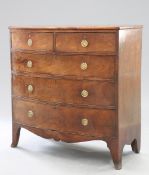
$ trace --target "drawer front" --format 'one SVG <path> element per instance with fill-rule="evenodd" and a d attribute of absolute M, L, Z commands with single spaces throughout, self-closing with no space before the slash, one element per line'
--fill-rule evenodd
<path fill-rule="evenodd" d="M 60 52 L 104 52 L 110 52 L 115 53 L 116 51 L 116 33 L 56 33 L 56 50 Z"/>
<path fill-rule="evenodd" d="M 78 76 L 79 78 L 88 77 L 96 77 L 106 79 L 113 79 L 114 77 L 114 65 L 115 57 L 113 56 L 90 56 L 86 55 L 86 56 L 82 55 L 64 56 L 55 56 L 48 54 L 30 54 L 26 53 L 14 52 L 12 55 L 12 66 L 14 71 L 22 72 L 41 73 L 56 75 L 63 76 Z"/>
<path fill-rule="evenodd" d="M 115 114 L 116 116 L 115 110 L 101 110 L 95 109 L 79 108 L 60 106 L 55 107 L 50 105 L 30 102 L 28 101 L 14 100 L 13 103 L 13 116 L 15 121 L 22 124 L 36 127 L 44 129 L 48 129 L 57 130 L 60 132 L 71 132 L 80 134 L 93 135 L 98 136 L 105 137 L 113 135 L 115 126 Z"/>
<path fill-rule="evenodd" d="M 43 50 L 52 51 L 53 49 L 53 35 L 52 33 L 48 33 L 32 32 L 33 33 L 29 32 L 21 32 L 17 31 L 19 32 L 13 32 L 11 38 L 12 36 L 12 48 L 15 49 L 32 50 L 37 50 L 41 51 Z"/>
<path fill-rule="evenodd" d="M 13 95 L 17 96 L 21 96 L 34 98 L 45 101 L 53 102 L 58 103 L 56 102 L 72 104 L 89 105 L 107 105 L 114 106 L 115 104 L 115 92 L 114 83 L 110 82 L 92 81 L 82 80 L 84 81 L 76 80 L 55 79 L 41 78 L 34 78 L 25 76 L 15 76 L 14 74 L 13 79 Z"/>

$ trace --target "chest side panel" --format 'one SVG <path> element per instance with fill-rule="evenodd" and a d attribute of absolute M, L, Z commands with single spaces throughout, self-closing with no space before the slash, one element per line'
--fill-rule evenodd
<path fill-rule="evenodd" d="M 140 29 L 130 29 L 128 30 L 120 30 L 119 33 L 119 52 L 118 83 L 118 113 L 119 119 L 118 117 L 119 123 L 119 136 L 128 142 L 133 138 L 131 137 L 139 137 L 137 136 L 140 131 L 141 113 L 141 56 L 142 34 L 142 30 Z"/>

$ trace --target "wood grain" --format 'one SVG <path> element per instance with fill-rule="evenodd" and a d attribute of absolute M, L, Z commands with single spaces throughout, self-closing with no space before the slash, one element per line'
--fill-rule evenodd
<path fill-rule="evenodd" d="M 115 110 L 100 110 L 94 109 L 80 108 L 70 107 L 68 108 L 64 106 L 54 106 L 41 104 L 33 102 L 17 100 L 14 100 L 13 104 L 14 114 L 14 121 L 18 122 L 18 123 L 43 129 L 49 129 L 58 131 L 63 132 L 68 132 L 76 134 L 80 134 L 92 136 L 104 137 L 110 136 L 114 134 L 115 124 Z M 87 118 L 89 123 L 87 126 L 83 126 L 81 122 L 82 118 Z M 32 110 L 34 114 L 32 118 L 28 117 L 28 110 Z"/>
<path fill-rule="evenodd" d="M 12 40 L 12 49 L 16 49 L 29 50 L 37 50 L 42 51 L 46 50 L 51 51 L 53 50 L 53 35 L 52 33 L 48 33 L 32 32 L 24 32 L 18 31 L 20 32 L 13 32 L 11 36 Z M 31 39 L 32 41 L 32 46 L 28 46 L 28 39 Z"/>
<path fill-rule="evenodd" d="M 59 52 L 114 52 L 112 53 L 116 52 L 116 34 L 114 33 L 77 33 L 57 33 L 56 36 L 56 51 Z M 81 41 L 84 40 L 84 39 L 88 41 L 88 46 L 84 48 L 84 47 L 81 46 Z"/>
<path fill-rule="evenodd" d="M 92 81 L 85 80 L 83 81 L 79 80 L 73 81 L 75 80 L 54 79 L 46 78 L 36 78 L 25 76 L 27 77 L 13 75 L 13 86 L 15 87 L 12 92 L 14 96 L 19 96 L 33 98 L 46 101 L 53 102 L 62 102 L 70 104 L 77 104 L 92 105 L 96 105 L 101 106 L 99 105 L 108 106 L 114 106 L 115 104 L 115 98 L 114 83 L 108 82 Z M 81 92 L 84 90 L 88 91 L 88 96 L 86 97 L 82 97 Z M 33 89 L 32 93 L 28 92 L 28 85 L 33 85 Z M 44 85 L 44 89 L 43 91 L 43 87 Z"/>
<path fill-rule="evenodd" d="M 37 74 L 37 73 L 53 75 L 54 76 L 76 76 L 79 78 L 91 78 L 108 79 L 112 79 L 116 78 L 114 77 L 115 69 L 114 71 L 115 57 L 113 56 L 102 56 L 82 55 L 61 55 L 41 54 L 26 53 L 18 52 L 13 52 L 12 55 L 12 63 L 13 71 L 18 72 L 22 72 L 33 73 Z M 87 69 L 83 71 L 80 67 L 82 62 L 87 64 Z M 27 63 L 28 61 L 32 61 L 32 68 L 27 68 Z"/>
<path fill-rule="evenodd" d="M 120 39 L 119 48 L 120 52 L 119 59 L 119 66 L 118 83 L 119 81 L 118 88 L 119 99 L 118 104 L 119 108 L 118 108 L 119 134 L 120 144 L 125 144 L 123 143 L 129 144 L 135 140 L 136 140 L 137 144 L 140 149 L 141 126 L 141 60 L 142 34 L 142 30 L 136 29 L 132 30 L 120 31 L 119 34 Z"/>

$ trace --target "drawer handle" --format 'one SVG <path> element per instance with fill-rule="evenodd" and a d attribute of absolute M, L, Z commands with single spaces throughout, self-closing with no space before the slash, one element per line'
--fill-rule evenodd
<path fill-rule="evenodd" d="M 33 111 L 29 110 L 27 115 L 28 115 L 29 118 L 32 118 L 34 114 Z"/>
<path fill-rule="evenodd" d="M 88 46 L 88 41 L 84 39 L 84 40 L 81 41 L 81 46 L 84 47 L 84 48 Z"/>
<path fill-rule="evenodd" d="M 33 92 L 33 86 L 32 85 L 28 85 L 27 90 L 28 88 L 28 92 L 31 92 L 29 93 Z"/>
<path fill-rule="evenodd" d="M 81 124 L 84 126 L 87 126 L 88 124 L 88 119 L 84 118 L 81 120 Z"/>
<path fill-rule="evenodd" d="M 80 67 L 82 70 L 86 70 L 88 66 L 87 63 L 83 62 L 85 63 L 81 63 Z"/>
<path fill-rule="evenodd" d="M 82 90 L 81 95 L 83 97 L 87 97 L 88 95 L 88 91 L 86 90 Z"/>
<path fill-rule="evenodd" d="M 27 67 L 30 68 L 32 67 L 32 61 L 30 60 L 28 61 L 27 62 Z"/>
<path fill-rule="evenodd" d="M 28 46 L 31 47 L 33 43 L 32 39 L 30 37 L 27 42 Z"/>

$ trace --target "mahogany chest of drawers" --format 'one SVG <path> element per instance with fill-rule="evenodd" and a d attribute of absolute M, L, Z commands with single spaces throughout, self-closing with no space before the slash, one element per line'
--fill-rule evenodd
<path fill-rule="evenodd" d="M 13 127 L 12 147 L 16 147 L 18 143 L 21 128 L 23 127 L 36 134 L 47 139 L 52 138 L 58 141 L 71 142 L 79 142 L 93 140 L 102 140 L 106 142 L 109 149 L 116 169 L 121 169 L 122 155 L 124 145 L 130 144 L 134 152 L 138 153 L 140 149 L 140 134 L 141 124 L 140 119 L 141 115 L 140 110 L 140 81 L 142 26 L 110 26 L 106 27 L 102 26 L 89 27 L 52 27 L 10 27 L 11 45 L 12 92 L 12 105 Z"/>

